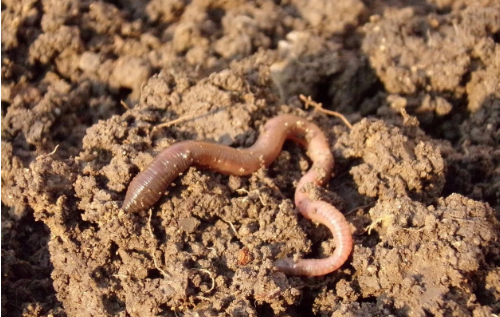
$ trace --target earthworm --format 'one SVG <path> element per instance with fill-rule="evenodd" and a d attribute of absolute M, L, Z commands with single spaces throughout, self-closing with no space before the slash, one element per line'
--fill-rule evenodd
<path fill-rule="evenodd" d="M 321 186 L 327 182 L 333 169 L 334 160 L 326 138 L 322 131 L 314 124 L 294 115 L 281 115 L 270 120 L 265 124 L 263 133 L 251 147 L 244 149 L 237 149 L 218 144 L 196 141 L 185 141 L 177 143 L 162 151 L 147 168 L 138 174 L 132 181 L 127 191 L 123 206 L 124 211 L 133 212 L 148 209 L 162 196 L 169 184 L 192 165 L 213 170 L 225 174 L 241 176 L 250 175 L 260 168 L 269 166 L 279 154 L 286 139 L 292 139 L 307 149 L 307 153 L 313 164 L 309 171 L 301 178 L 295 192 L 295 203 L 298 209 L 305 218 L 315 221 L 324 225 L 331 231 L 336 243 L 335 251 L 331 256 L 321 259 L 298 259 L 286 258 L 277 260 L 274 265 L 277 270 L 289 275 L 320 276 L 330 273 L 338 269 L 348 258 L 352 250 L 353 242 L 349 224 L 341 212 L 333 206 L 323 201 L 315 200 L 310 197 L 307 190 L 312 184 Z"/>

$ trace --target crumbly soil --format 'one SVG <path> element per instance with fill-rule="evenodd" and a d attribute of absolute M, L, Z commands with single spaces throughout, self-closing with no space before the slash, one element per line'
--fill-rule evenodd
<path fill-rule="evenodd" d="M 497 0 L 392 0 L 280 1 L 154 0 L 148 1 L 2 0 L 2 120 L 1 124 L 2 316 L 386 316 L 492 316 L 500 313 L 500 8 Z M 325 227 L 303 219 L 293 204 L 294 185 L 311 165 L 301 147 L 288 141 L 275 163 L 249 177 L 226 176 L 194 168 L 178 178 L 152 210 L 131 214 L 120 209 L 129 183 L 161 150 L 181 140 L 204 140 L 245 148 L 254 143 L 263 124 L 273 116 L 292 112 L 316 122 L 328 136 L 336 161 L 334 177 L 318 194 L 343 211 L 351 224 L 355 243 L 351 258 L 340 270 L 321 278 L 289 277 L 273 270 L 273 261 L 284 256 L 322 257 L 331 253 L 336 244 Z M 351 130 L 338 119 L 304 107 L 297 95 L 308 95 L 328 109 L 342 112 L 353 125 Z"/>

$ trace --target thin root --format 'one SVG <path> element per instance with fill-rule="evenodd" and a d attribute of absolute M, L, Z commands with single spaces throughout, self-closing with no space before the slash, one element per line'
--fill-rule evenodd
<path fill-rule="evenodd" d="M 160 272 L 161 272 L 164 277 L 171 277 L 171 275 L 167 273 L 167 272 L 160 268 L 157 262 L 155 252 L 156 254 L 156 249 L 152 251 L 152 256 L 155 268 Z M 151 225 L 152 213 L 152 209 L 149 209 L 148 228 L 150 234 L 152 238 L 154 238 L 154 234 L 153 234 Z"/>
<path fill-rule="evenodd" d="M 213 276 L 212 272 L 208 271 L 210 270 L 204 269 L 192 268 L 189 270 L 194 270 L 204 272 L 208 274 L 209 275 L 212 282 L 212 285 L 210 289 L 206 291 L 204 291 L 204 293 L 208 293 L 212 291 L 215 287 L 215 280 Z"/>
<path fill-rule="evenodd" d="M 181 122 L 187 121 L 195 118 L 198 114 L 191 114 L 183 116 L 182 116 L 176 119 L 160 124 L 154 127 L 154 131 L 155 130 L 171 126 Z"/>
<path fill-rule="evenodd" d="M 161 273 L 162 273 L 163 276 L 167 278 L 170 278 L 173 277 L 161 268 L 159 266 L 157 262 L 155 254 L 156 250 L 154 250 L 152 254 L 152 256 L 155 268 Z"/>
<path fill-rule="evenodd" d="M 151 224 L 152 214 L 152 209 L 149 209 L 148 227 L 149 232 L 152 238 L 154 238 L 154 236 L 152 230 Z"/>
<path fill-rule="evenodd" d="M 343 214 L 345 215 L 345 216 L 350 214 L 356 211 L 363 210 L 369 207 L 371 207 L 375 204 L 373 202 L 362 206 L 361 206 L 354 208 Z"/>
<path fill-rule="evenodd" d="M 234 233 L 237 238 L 238 236 L 238 234 L 233 224 L 231 224 L 233 223 L 222 218 L 220 218 L 220 219 L 229 224 Z"/>
<path fill-rule="evenodd" d="M 307 110 L 310 106 L 314 107 L 314 111 L 319 111 L 324 113 L 338 118 L 341 119 L 344 124 L 350 129 L 352 129 L 352 124 L 346 119 L 344 115 L 343 115 L 338 112 L 333 111 L 324 109 L 322 105 L 322 103 L 318 103 L 312 100 L 311 96 L 305 97 L 302 93 L 299 97 L 305 103 L 305 107 Z"/>
<path fill-rule="evenodd" d="M 262 189 L 266 187 L 261 187 L 255 190 L 249 191 L 243 188 L 238 189 L 235 191 L 239 194 L 247 194 L 247 197 L 249 197 L 252 192 L 257 191 L 258 195 L 260 201 L 263 206 L 267 206 L 267 205 L 264 200 L 260 194 L 260 189 Z M 281 192 L 280 193 L 281 195 Z"/>
<path fill-rule="evenodd" d="M 127 278 L 129 277 L 127 275 L 119 274 L 114 274 L 112 276 L 114 277 Z"/>
<path fill-rule="evenodd" d="M 120 104 L 125 108 L 128 110 L 130 110 L 130 107 L 122 100 L 120 100 Z"/>
<path fill-rule="evenodd" d="M 54 155 L 57 151 L 59 147 L 59 143 L 58 146 L 57 144 L 52 152 L 47 155 L 51 156 Z"/>

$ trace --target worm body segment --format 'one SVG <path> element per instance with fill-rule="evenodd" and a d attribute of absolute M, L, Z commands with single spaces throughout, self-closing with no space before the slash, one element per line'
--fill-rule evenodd
<path fill-rule="evenodd" d="M 310 183 L 321 186 L 327 182 L 333 168 L 334 160 L 326 138 L 322 131 L 314 124 L 294 115 L 281 115 L 268 121 L 264 127 L 264 131 L 251 147 L 244 149 L 237 149 L 218 144 L 195 141 L 186 141 L 177 143 L 161 152 L 150 165 L 133 179 L 127 191 L 123 207 L 124 211 L 133 212 L 148 209 L 161 197 L 168 186 L 182 173 L 193 165 L 213 170 L 225 174 L 243 176 L 252 174 L 260 168 L 269 166 L 279 154 L 286 139 L 291 139 L 299 143 L 307 149 L 307 154 L 313 163 L 312 167 L 300 180 L 295 193 L 295 204 L 304 217 L 325 225 L 331 231 L 336 243 L 336 249 L 332 255 L 323 259 L 304 259 L 294 260 L 290 258 L 280 259 L 275 262 L 276 269 L 290 275 L 318 276 L 327 274 L 336 270 L 347 260 L 352 250 L 353 242 L 349 224 L 341 212 L 333 206 L 325 202 L 311 199 L 307 191 L 307 187 Z"/>

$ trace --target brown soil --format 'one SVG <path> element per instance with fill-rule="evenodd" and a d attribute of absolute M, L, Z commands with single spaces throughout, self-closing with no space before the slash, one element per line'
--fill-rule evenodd
<path fill-rule="evenodd" d="M 500 6 L 496 0 L 383 0 L 280 1 L 154 0 L 149 1 L 3 0 L 2 5 L 2 193 L 2 316 L 309 316 L 489 316 L 500 313 L 500 20 Z M 247 147 L 256 140 L 261 126 L 272 116 L 292 112 L 315 121 L 328 136 L 336 159 L 335 176 L 320 194 L 344 211 L 353 228 L 355 244 L 351 259 L 338 271 L 319 278 L 289 277 L 273 270 L 273 261 L 284 256 L 320 257 L 331 253 L 335 244 L 327 230 L 298 216 L 292 201 L 294 186 L 310 165 L 303 150 L 288 142 L 274 165 L 245 179 L 192 168 L 175 182 L 151 211 L 128 215 L 120 209 L 129 182 L 157 153 L 175 142 L 190 139 L 214 141 L 236 147 Z M 351 131 L 339 119 L 305 109 L 297 94 L 310 95 L 329 109 L 340 111 L 354 124 Z M 186 115 L 189 120 L 173 125 L 161 125 Z"/>

